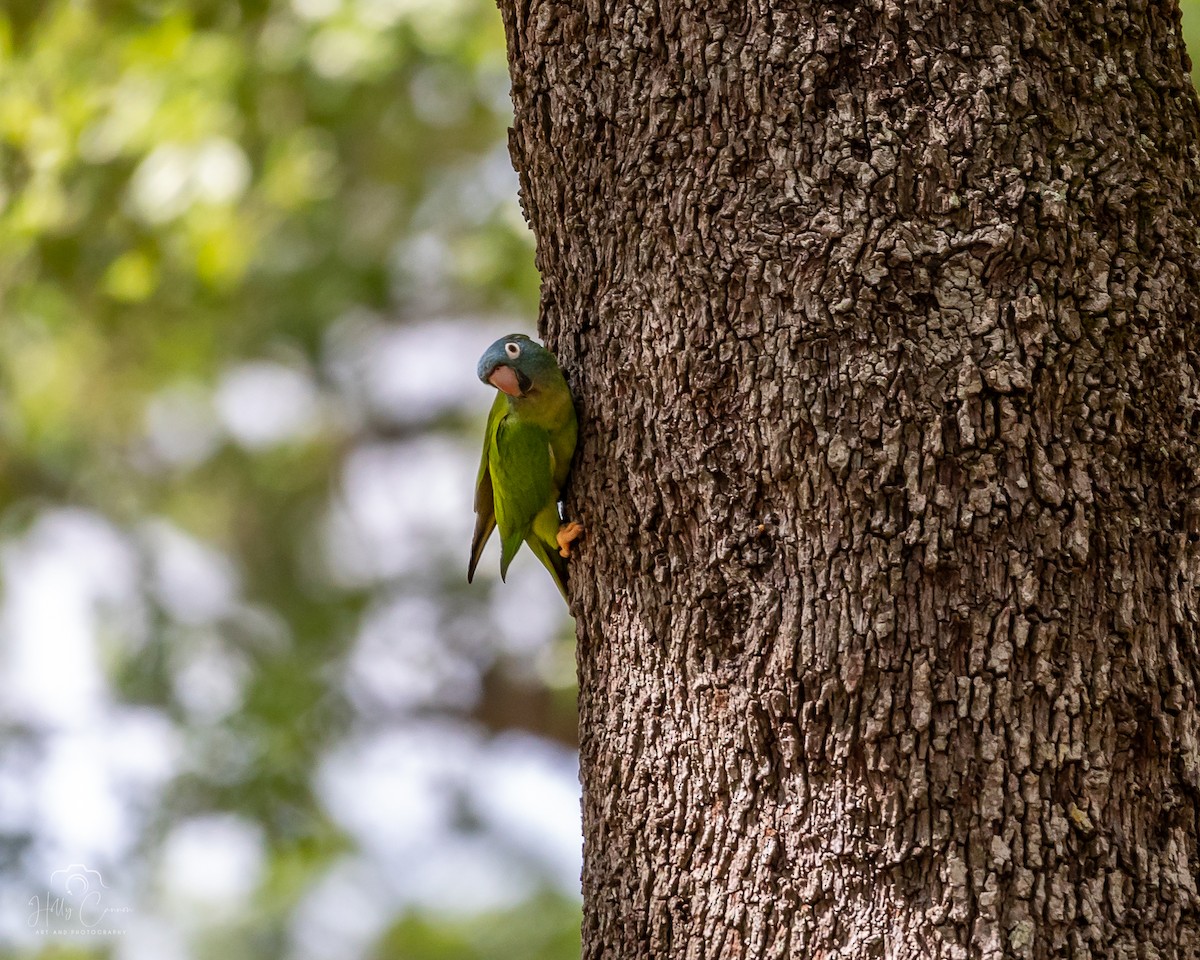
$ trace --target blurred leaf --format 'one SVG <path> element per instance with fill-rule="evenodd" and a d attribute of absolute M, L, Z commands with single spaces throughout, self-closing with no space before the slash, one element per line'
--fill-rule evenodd
<path fill-rule="evenodd" d="M 579 905 L 549 894 L 543 894 L 510 911 L 487 914 L 462 922 L 412 914 L 400 921 L 384 936 L 371 955 L 373 960 L 519 960 L 566 960 L 581 954 Z"/>

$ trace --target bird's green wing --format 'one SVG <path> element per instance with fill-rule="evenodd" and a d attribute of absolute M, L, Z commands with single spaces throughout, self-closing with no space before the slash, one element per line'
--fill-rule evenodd
<path fill-rule="evenodd" d="M 554 503 L 556 495 L 552 480 L 552 468 L 549 438 L 545 430 L 509 416 L 498 424 L 489 465 L 495 510 L 495 520 L 500 530 L 502 544 L 501 573 L 503 578 L 513 557 L 531 530 L 535 517 Z"/>
<path fill-rule="evenodd" d="M 493 484 L 489 465 L 495 445 L 497 431 L 508 411 L 507 398 L 498 392 L 488 417 L 480 466 L 477 479 L 474 506 L 476 521 L 472 542 L 467 582 L 471 582 L 484 547 L 496 525 Z"/>

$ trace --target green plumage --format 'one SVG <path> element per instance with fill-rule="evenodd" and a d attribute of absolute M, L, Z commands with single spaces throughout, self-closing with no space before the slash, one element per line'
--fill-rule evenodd
<path fill-rule="evenodd" d="M 559 554 L 558 536 L 560 525 L 558 502 L 568 474 L 576 442 L 577 424 L 571 393 L 552 353 L 519 333 L 497 340 L 479 362 L 478 377 L 500 390 L 489 414 L 475 496 L 476 521 L 468 573 L 471 581 L 483 549 L 494 528 L 499 527 L 501 542 L 501 572 L 502 578 L 523 541 L 551 573 L 565 599 L 568 563 Z"/>

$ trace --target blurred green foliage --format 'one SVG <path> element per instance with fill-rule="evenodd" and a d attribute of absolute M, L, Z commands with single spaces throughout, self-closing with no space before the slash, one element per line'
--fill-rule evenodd
<path fill-rule="evenodd" d="M 414 586 L 379 579 L 348 583 L 323 560 L 322 528 L 351 450 L 424 433 L 460 433 L 466 425 L 452 411 L 417 421 L 344 400 L 329 373 L 329 335 L 338 325 L 393 327 L 436 317 L 520 316 L 528 328 L 537 307 L 532 245 L 506 173 L 507 73 L 499 16 L 490 0 L 56 0 L 5 4 L 0 24 L 0 536 L 19 537 L 46 511 L 67 506 L 95 512 L 142 544 L 151 523 L 166 522 L 231 561 L 241 600 L 217 623 L 189 623 L 163 604 L 146 577 L 151 623 L 133 644 L 113 625 L 103 650 L 119 701 L 162 711 L 182 731 L 185 760 L 136 848 L 145 859 L 180 818 L 224 811 L 261 826 L 269 859 L 248 920 L 192 938 L 198 956 L 285 956 L 290 915 L 326 868 L 353 845 L 314 795 L 313 774 L 321 756 L 359 721 L 339 679 L 365 610 L 398 588 L 422 591 L 441 602 L 443 634 L 486 633 L 484 600 L 459 591 L 462 570 L 431 570 Z M 512 942 L 506 954 L 480 946 L 487 938 L 459 919 L 411 914 L 400 918 L 377 950 L 380 957 L 577 956 L 577 904 L 541 893 L 532 903 L 489 921 Z M 212 423 L 212 393 L 238 364 L 263 361 L 293 371 L 312 385 L 311 423 L 277 442 L 254 443 Z M 200 724 L 181 689 L 180 656 L 214 637 L 227 661 L 239 667 L 246 686 L 237 708 L 214 724 Z M 42 957 L 91 955 L 91 946 L 50 944 Z M 5 846 L 8 871 L 19 870 L 23 838 Z M 9 741 L 37 733 L 17 721 L 6 726 Z"/>
<path fill-rule="evenodd" d="M 1200 37 L 1200 0 L 1180 0 L 1179 4 L 1182 17 L 1182 32 L 1186 47 L 1192 60 L 1192 75 L 1194 83 L 1200 83 Z"/>
<path fill-rule="evenodd" d="M 323 333 L 351 307 L 404 315 L 425 293 L 404 263 L 404 239 L 431 235 L 444 253 L 444 293 L 457 307 L 528 311 L 537 293 L 527 234 L 506 207 L 482 213 L 460 202 L 481 161 L 503 141 L 505 68 L 496 12 L 478 1 L 309 3 L 36 3 L 0 19 L 0 296 L 6 322 L 0 330 L 0 374 L 5 395 L 2 488 L 8 502 L 31 493 L 94 502 L 112 514 L 133 518 L 149 504 L 171 511 L 204 536 L 240 553 L 254 526 L 232 504 L 255 503 L 238 495 L 270 485 L 300 500 L 324 479 L 335 448 L 290 451 L 283 463 L 250 468 L 233 456 L 203 477 L 164 478 L 127 469 L 149 395 L 178 380 L 210 382 L 231 359 L 271 354 L 299 363 L 318 363 Z"/>
<path fill-rule="evenodd" d="M 460 923 L 432 922 L 427 918 L 411 916 L 399 920 L 380 942 L 372 960 L 409 960 L 414 957 L 432 960 L 552 960 L 579 955 L 578 908 L 560 898 L 542 895 L 507 913 L 479 916 Z"/>

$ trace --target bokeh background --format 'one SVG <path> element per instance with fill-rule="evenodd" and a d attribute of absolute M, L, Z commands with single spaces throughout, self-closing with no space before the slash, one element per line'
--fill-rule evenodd
<path fill-rule="evenodd" d="M 578 956 L 580 846 L 572 625 L 550 580 L 526 552 L 500 586 L 494 548 L 472 588 L 464 580 L 479 443 L 491 393 L 473 377 L 476 358 L 496 336 L 535 329 L 537 278 L 505 141 L 511 110 L 500 17 L 491 0 L 53 0 L 5 3 L 0 14 L 0 956 L 32 958 L 386 960 L 564 960 Z M 1200 1 L 1185 3 L 1187 35 L 1200 43 Z"/>

